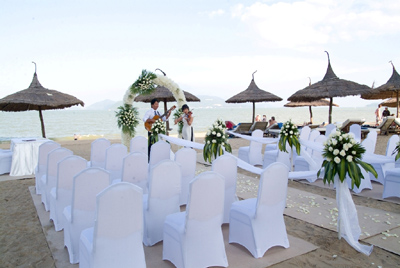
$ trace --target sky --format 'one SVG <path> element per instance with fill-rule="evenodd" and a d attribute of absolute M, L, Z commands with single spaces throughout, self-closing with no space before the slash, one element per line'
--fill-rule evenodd
<path fill-rule="evenodd" d="M 285 101 L 270 104 L 276 107 L 282 107 L 289 96 L 308 85 L 310 77 L 312 84 L 323 79 L 328 63 L 325 51 L 329 52 L 332 68 L 338 77 L 362 84 L 379 86 L 387 82 L 392 73 L 391 61 L 400 71 L 400 0 L 319 0 L 281 1 L 192 0 L 146 1 L 122 0 L 117 1 L 69 0 L 0 0 L 0 98 L 26 88 L 30 85 L 35 69 L 32 61 L 36 62 L 39 81 L 43 86 L 76 96 L 88 105 L 105 99 L 122 100 L 124 93 L 137 78 L 143 68 L 151 71 L 160 68 L 183 89 L 195 95 L 212 95 L 226 99 L 246 89 L 251 81 L 253 71 L 257 86 L 280 97 Z M 363 100 L 359 97 L 334 98 L 334 102 L 342 106 L 353 107 L 364 106 L 376 101 Z"/>

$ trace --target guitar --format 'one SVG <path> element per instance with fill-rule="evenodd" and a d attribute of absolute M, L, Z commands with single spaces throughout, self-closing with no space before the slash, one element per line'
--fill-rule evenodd
<path fill-rule="evenodd" d="M 161 116 L 159 115 L 155 115 L 152 119 L 156 120 L 163 117 L 168 113 L 176 108 L 175 104 L 174 106 L 173 106 L 162 115 Z M 150 132 L 151 132 L 152 124 L 154 123 L 149 122 L 145 122 L 144 125 L 146 130 Z"/>

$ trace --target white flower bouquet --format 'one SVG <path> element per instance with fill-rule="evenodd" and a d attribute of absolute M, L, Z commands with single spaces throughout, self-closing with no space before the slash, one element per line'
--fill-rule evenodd
<path fill-rule="evenodd" d="M 282 127 L 280 133 L 280 138 L 278 144 L 278 146 L 280 151 L 287 152 L 286 147 L 286 143 L 289 143 L 290 148 L 291 147 L 295 147 L 296 149 L 297 154 L 300 155 L 300 151 L 299 132 L 297 126 L 292 123 L 290 119 L 289 121 L 285 122 Z"/>
<path fill-rule="evenodd" d="M 137 109 L 131 105 L 127 104 L 123 106 L 118 107 L 118 111 L 116 111 L 117 123 L 118 127 L 121 129 L 123 133 L 126 133 L 133 137 L 135 134 L 135 129 L 139 122 Z"/>
<path fill-rule="evenodd" d="M 334 178 L 337 173 L 342 183 L 348 174 L 351 179 L 352 189 L 355 185 L 359 187 L 362 179 L 364 179 L 360 169 L 360 166 L 377 177 L 377 174 L 374 168 L 369 164 L 362 161 L 362 156 L 365 152 L 365 148 L 361 144 L 356 142 L 352 135 L 337 130 L 336 132 L 332 133 L 324 144 L 323 155 L 325 159 L 318 173 L 318 177 L 323 167 L 325 171 L 323 182 L 329 184 L 334 182 Z"/>
<path fill-rule="evenodd" d="M 226 126 L 223 121 L 218 119 L 209 129 L 205 137 L 205 144 L 203 150 L 203 156 L 205 161 L 212 162 L 212 156 L 216 157 L 223 154 L 224 148 L 228 152 L 232 152 L 231 146 L 228 142 L 228 135 L 224 133 L 226 130 Z"/>
<path fill-rule="evenodd" d="M 152 144 L 157 143 L 159 139 L 158 134 L 166 134 L 166 129 L 165 124 L 162 120 L 161 118 L 157 120 L 152 124 L 150 140 L 151 145 Z"/>
<path fill-rule="evenodd" d="M 140 94 L 138 95 L 145 94 L 151 94 L 155 89 L 155 84 L 153 80 L 157 78 L 157 75 L 153 73 L 143 69 L 141 74 L 138 78 L 132 85 L 130 89 L 133 94 Z"/>

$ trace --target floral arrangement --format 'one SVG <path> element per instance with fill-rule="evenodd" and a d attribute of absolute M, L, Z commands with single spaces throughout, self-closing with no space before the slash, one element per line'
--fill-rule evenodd
<path fill-rule="evenodd" d="M 359 188 L 361 181 L 364 178 L 361 172 L 360 166 L 377 177 L 377 174 L 374 168 L 369 164 L 362 161 L 361 162 L 362 156 L 365 152 L 365 148 L 361 144 L 356 142 L 352 135 L 337 130 L 336 132 L 332 133 L 324 144 L 323 155 L 325 159 L 318 173 L 318 177 L 323 167 L 325 171 L 323 182 L 329 184 L 334 182 L 334 178 L 337 173 L 342 183 L 348 174 L 351 179 L 352 189 L 355 185 Z"/>
<path fill-rule="evenodd" d="M 151 145 L 152 144 L 157 143 L 159 139 L 158 134 L 166 134 L 166 128 L 164 123 L 161 118 L 157 120 L 152 124 L 150 140 Z"/>
<path fill-rule="evenodd" d="M 396 154 L 395 159 L 396 162 L 400 157 L 400 140 L 396 145 L 396 146 L 392 154 L 392 155 L 395 154 Z"/>
<path fill-rule="evenodd" d="M 139 122 L 137 109 L 131 105 L 127 104 L 123 106 L 118 107 L 118 111 L 116 111 L 117 123 L 118 127 L 121 129 L 123 133 L 127 133 L 131 136 L 135 136 L 135 129 Z"/>
<path fill-rule="evenodd" d="M 155 89 L 155 85 L 153 81 L 157 76 L 157 75 L 153 73 L 146 70 L 142 70 L 142 72 L 138 79 L 134 82 L 130 88 L 131 92 L 134 94 L 151 94 Z"/>
<path fill-rule="evenodd" d="M 224 148 L 228 152 L 232 152 L 231 146 L 228 142 L 228 135 L 224 133 L 226 130 L 226 126 L 222 120 L 218 119 L 209 129 L 205 137 L 205 143 L 203 151 L 203 156 L 205 161 L 212 162 L 212 156 L 216 157 L 223 154 Z"/>
<path fill-rule="evenodd" d="M 174 120 L 175 120 L 181 117 L 184 113 L 183 113 L 181 108 L 177 109 L 176 109 L 173 115 Z M 180 121 L 177 123 L 178 127 L 178 134 L 182 134 L 183 125 L 183 121 Z"/>
<path fill-rule="evenodd" d="M 295 147 L 296 149 L 297 154 L 300 155 L 300 151 L 299 132 L 296 125 L 294 125 L 290 120 L 286 122 L 285 122 L 282 127 L 280 133 L 280 138 L 278 144 L 279 150 L 285 152 L 287 152 L 286 147 L 286 142 L 288 142 L 290 147 Z"/>

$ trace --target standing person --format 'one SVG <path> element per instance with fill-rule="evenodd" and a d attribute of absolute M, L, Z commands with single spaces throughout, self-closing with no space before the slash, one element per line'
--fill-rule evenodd
<path fill-rule="evenodd" d="M 151 109 L 146 112 L 143 118 L 144 123 L 148 123 L 152 124 L 157 120 L 153 119 L 156 115 L 159 116 L 160 116 L 160 114 L 157 110 L 159 106 L 159 102 L 158 99 L 152 99 L 151 102 Z M 150 139 L 151 133 L 152 132 L 148 131 L 148 158 L 150 159 L 151 144 Z M 169 117 L 171 112 L 169 111 L 166 115 L 161 118 L 165 123 Z"/>
<path fill-rule="evenodd" d="M 182 107 L 182 109 L 183 115 L 175 120 L 175 124 L 176 124 L 181 121 L 183 122 L 182 134 L 182 138 L 189 141 L 194 141 L 194 136 L 192 124 L 193 122 L 193 118 L 192 113 L 189 109 L 189 106 L 186 104 L 185 103 Z"/>
<path fill-rule="evenodd" d="M 376 122 L 376 126 L 380 126 L 379 125 L 381 122 L 381 116 L 380 109 L 382 106 L 383 105 L 379 104 L 377 109 L 375 110 Z"/>
<path fill-rule="evenodd" d="M 263 115 L 262 122 L 267 122 L 267 118 L 266 115 Z"/>

